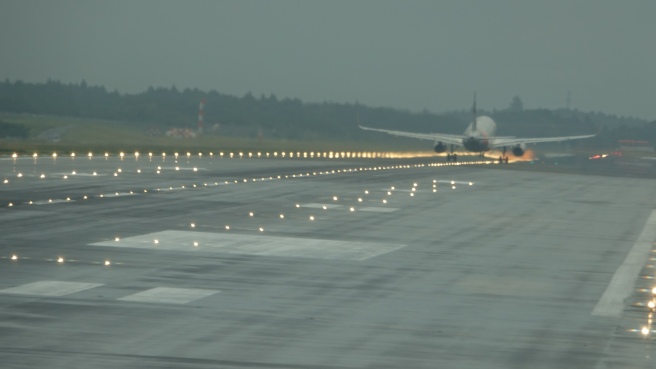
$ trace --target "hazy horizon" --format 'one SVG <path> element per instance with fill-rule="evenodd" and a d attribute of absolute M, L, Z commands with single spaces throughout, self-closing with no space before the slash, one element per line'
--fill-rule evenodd
<path fill-rule="evenodd" d="M 311 1 L 200 1 L 188 2 L 152 0 L 126 1 L 4 1 L 1 16 L 0 48 L 4 51 L 0 78 L 44 83 L 49 79 L 70 83 L 86 82 L 124 93 L 138 93 L 153 87 L 195 88 L 240 96 L 248 93 L 298 99 L 308 102 L 356 103 L 416 111 L 438 112 L 469 108 L 474 90 L 478 92 L 478 107 L 488 110 L 506 108 L 514 96 L 520 96 L 526 109 L 566 107 L 567 93 L 571 90 L 571 108 L 656 120 L 656 73 L 656 50 L 651 46 L 656 32 L 650 25 L 656 3 L 647 1 L 596 1 L 527 3 L 520 1 Z"/>

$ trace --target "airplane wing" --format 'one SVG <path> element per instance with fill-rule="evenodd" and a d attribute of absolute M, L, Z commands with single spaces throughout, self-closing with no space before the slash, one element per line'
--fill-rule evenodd
<path fill-rule="evenodd" d="M 459 135 L 455 135 L 436 133 L 421 133 L 400 131 L 380 129 L 367 127 L 358 125 L 358 127 L 365 130 L 375 131 L 385 133 L 396 136 L 408 137 L 413 138 L 427 140 L 439 141 L 445 143 L 445 144 L 462 145 L 465 136 Z"/>
<path fill-rule="evenodd" d="M 521 144 L 534 143 L 553 142 L 557 142 L 569 140 L 573 140 L 589 138 L 596 136 L 595 134 L 591 135 L 568 136 L 556 137 L 532 138 L 501 137 L 497 137 L 491 142 L 490 147 L 492 148 L 517 145 Z"/>

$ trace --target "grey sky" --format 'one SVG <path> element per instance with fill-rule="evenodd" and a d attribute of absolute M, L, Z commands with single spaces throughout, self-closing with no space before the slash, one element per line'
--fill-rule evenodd
<path fill-rule="evenodd" d="M 656 29 L 653 24 L 656 1 L 554 1 L 393 1 L 373 0 L 351 1 L 165 1 L 155 0 L 119 1 L 0 1 L 0 77 L 42 83 L 49 78 L 66 82 L 82 81 L 125 92 L 140 92 L 151 86 L 210 89 L 241 96 L 247 92 L 297 98 L 306 101 L 360 102 L 368 105 L 437 112 L 470 107 L 473 92 L 477 90 L 481 109 L 506 108 L 514 95 L 520 95 L 527 108 L 563 108 L 568 90 L 572 91 L 572 106 L 581 110 L 656 119 Z"/>

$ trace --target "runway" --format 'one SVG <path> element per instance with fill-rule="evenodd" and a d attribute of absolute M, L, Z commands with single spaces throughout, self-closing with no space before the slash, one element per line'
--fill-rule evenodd
<path fill-rule="evenodd" d="M 0 218 L 2 230 L 0 260 L 0 361 L 3 368 L 416 368 L 654 368 L 656 341 L 648 305 L 655 285 L 656 191 L 653 180 L 512 170 L 490 165 L 435 166 L 434 159 L 377 159 L 227 158 L 194 155 L 184 157 L 4 158 L 0 161 Z"/>

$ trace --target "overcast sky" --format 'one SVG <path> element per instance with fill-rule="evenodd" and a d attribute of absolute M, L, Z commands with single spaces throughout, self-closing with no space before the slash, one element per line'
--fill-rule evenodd
<path fill-rule="evenodd" d="M 340 0 L 190 1 L 136 0 L 128 1 L 0 0 L 0 78 L 44 83 L 48 78 L 69 83 L 82 81 L 122 92 L 142 92 L 150 86 L 209 89 L 240 96 L 248 92 L 296 98 L 311 102 L 332 101 L 436 112 L 469 108 L 474 90 L 478 92 L 478 106 L 483 109 L 506 108 L 514 95 L 519 95 L 527 108 L 564 108 L 569 90 L 573 108 L 656 120 L 656 1 L 582 1 L 490 1 L 426 1 Z"/>

